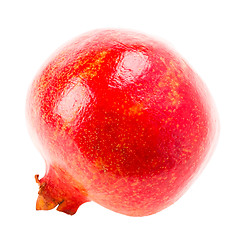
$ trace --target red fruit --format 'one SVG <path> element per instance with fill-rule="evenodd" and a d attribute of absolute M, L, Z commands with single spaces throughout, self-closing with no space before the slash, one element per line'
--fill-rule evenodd
<path fill-rule="evenodd" d="M 46 174 L 40 181 L 36 175 L 36 180 L 39 184 L 40 188 L 37 204 L 37 209 L 51 209 L 58 205 L 57 210 L 70 214 L 74 214 L 82 203 L 92 200 L 107 208 L 120 213 L 132 216 L 143 216 L 155 213 L 167 207 L 173 203 L 182 195 L 205 164 L 213 148 L 217 134 L 217 120 L 215 110 L 210 96 L 205 86 L 200 79 L 180 56 L 164 44 L 144 35 L 128 31 L 110 30 L 101 30 L 88 33 L 77 38 L 63 47 L 50 58 L 36 77 L 30 89 L 27 101 L 27 117 L 31 134 L 34 140 L 46 162 Z"/>

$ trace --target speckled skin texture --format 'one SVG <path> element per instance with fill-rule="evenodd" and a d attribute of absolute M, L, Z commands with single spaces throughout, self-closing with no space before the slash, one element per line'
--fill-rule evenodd
<path fill-rule="evenodd" d="M 200 79 L 180 56 L 164 44 L 144 35 L 128 31 L 112 30 L 100 30 L 90 32 L 75 39 L 58 50 L 46 63 L 37 75 L 30 89 L 27 101 L 27 116 L 30 133 L 34 141 L 46 162 L 46 174 L 40 181 L 36 175 L 36 180 L 39 184 L 40 188 L 37 204 L 37 209 L 51 209 L 58 205 L 57 209 L 70 214 L 74 214 L 82 203 L 92 200 L 109 209 L 130 216 L 143 216 L 153 214 L 167 207 L 173 203 L 184 193 L 206 163 L 214 145 L 217 134 L 217 122 L 215 110 L 208 92 L 205 86 Z"/>

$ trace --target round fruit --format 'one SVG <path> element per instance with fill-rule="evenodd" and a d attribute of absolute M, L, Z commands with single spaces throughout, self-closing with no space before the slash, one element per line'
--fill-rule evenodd
<path fill-rule="evenodd" d="M 92 200 L 101 205 L 116 212 L 131 216 L 143 216 L 153 214 L 167 207 L 173 203 L 185 192 L 207 161 L 215 144 L 217 136 L 217 120 L 215 108 L 208 91 L 199 77 L 178 54 L 163 43 L 142 34 L 128 31 L 116 30 L 96 30 L 83 35 L 70 42 L 57 51 L 40 70 L 31 86 L 27 100 L 27 117 L 31 134 L 46 163 L 46 174 L 40 181 L 37 174 L 36 179 L 40 187 L 37 203 L 37 209 L 52 209 L 58 205 L 57 210 L 70 214 L 74 214 L 82 203 Z"/>

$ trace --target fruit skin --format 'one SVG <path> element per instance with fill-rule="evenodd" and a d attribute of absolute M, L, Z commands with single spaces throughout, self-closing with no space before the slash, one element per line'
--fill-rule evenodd
<path fill-rule="evenodd" d="M 153 214 L 173 204 L 188 188 L 205 165 L 214 148 L 218 133 L 218 122 L 215 107 L 207 89 L 199 77 L 178 54 L 163 43 L 140 33 L 122 30 L 96 30 L 80 36 L 59 49 L 45 64 L 37 75 L 29 90 L 26 112 L 30 134 L 46 162 L 46 174 L 40 181 L 36 174 L 36 181 L 40 186 L 37 209 L 51 209 L 58 205 L 57 210 L 73 215 L 82 203 L 92 200 L 113 211 L 131 216 L 144 216 Z"/>

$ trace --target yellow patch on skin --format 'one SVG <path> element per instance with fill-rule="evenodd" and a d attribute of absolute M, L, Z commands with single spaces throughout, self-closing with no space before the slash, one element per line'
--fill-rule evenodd
<path fill-rule="evenodd" d="M 128 113 L 130 116 L 135 115 L 142 115 L 143 113 L 143 105 L 141 104 L 135 104 L 137 105 L 132 105 L 134 106 L 130 107 Z"/>
<path fill-rule="evenodd" d="M 165 74 L 165 78 L 161 80 L 158 84 L 158 87 L 162 88 L 164 87 L 168 87 L 168 85 L 171 89 L 168 94 L 168 97 L 171 102 L 172 105 L 175 106 L 179 104 L 181 99 L 181 97 L 178 91 L 178 88 L 180 84 L 179 81 L 180 78 L 181 80 L 181 74 L 175 66 L 174 62 L 172 61 L 169 62 L 169 66 L 168 64 L 167 66 L 164 58 L 161 58 L 162 62 L 166 65 L 167 69 L 166 73 Z M 177 71 L 179 73 L 174 73 Z"/>
<path fill-rule="evenodd" d="M 101 67 L 101 65 L 104 61 L 104 59 L 106 56 L 108 52 L 107 51 L 103 51 L 99 53 L 98 53 L 95 57 L 92 62 L 88 63 L 88 65 L 80 75 L 84 78 L 92 78 L 96 76 Z M 78 64 L 83 65 L 84 65 L 84 63 L 80 61 Z M 85 64 L 87 64 L 87 61 L 85 61 Z"/>
<path fill-rule="evenodd" d="M 180 83 L 176 82 L 177 80 L 176 76 L 175 76 L 171 74 L 168 78 L 167 76 L 168 82 L 169 82 L 171 87 L 171 91 L 168 94 L 169 98 L 174 106 L 178 104 L 180 101 L 180 96 L 178 92 L 178 88 L 179 84 Z"/>
<path fill-rule="evenodd" d="M 184 152 L 191 152 L 191 150 L 187 149 L 183 149 Z"/>
<path fill-rule="evenodd" d="M 56 126 L 54 131 L 52 137 L 53 140 L 57 140 L 57 137 L 60 135 L 64 136 L 66 133 L 66 131 L 68 128 L 68 132 L 67 133 L 70 134 L 72 133 L 73 129 L 70 127 L 69 126 L 67 122 L 65 122 L 62 124 L 61 125 L 59 121 L 60 120 L 56 121 Z"/>
<path fill-rule="evenodd" d="M 96 162 L 95 165 L 97 168 L 101 168 L 100 169 L 105 171 L 106 169 L 105 165 L 104 167 L 103 159 L 100 157 L 99 157 Z"/>

